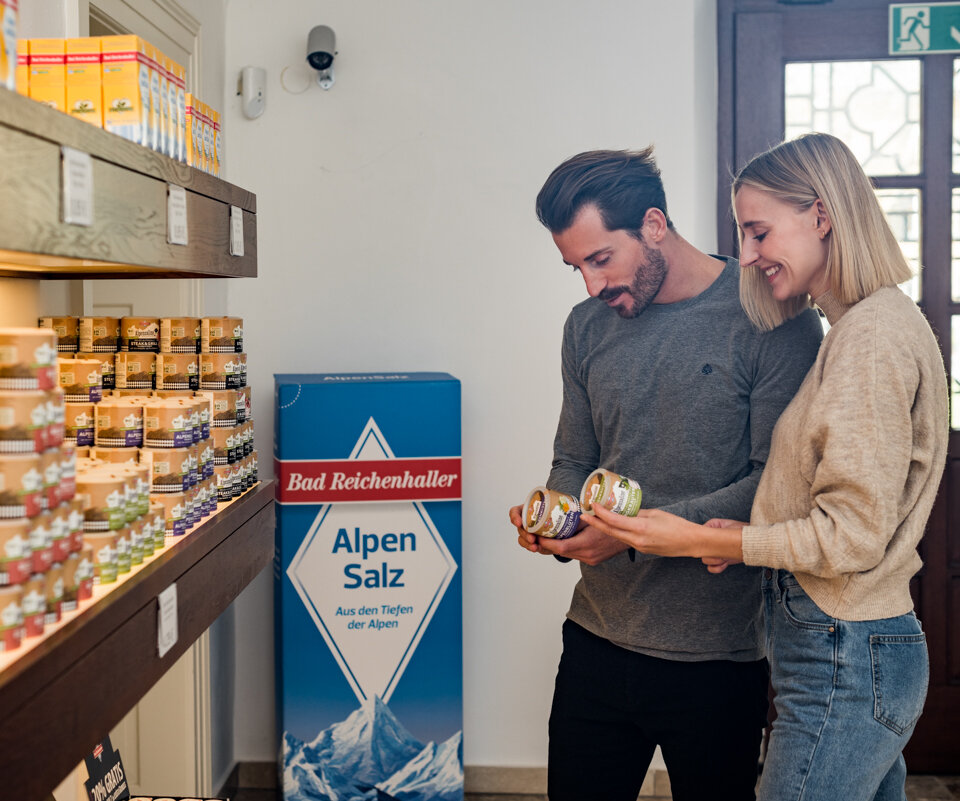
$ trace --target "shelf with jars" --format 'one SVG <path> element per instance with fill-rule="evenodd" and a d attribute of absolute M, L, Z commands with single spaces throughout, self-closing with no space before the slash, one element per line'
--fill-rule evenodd
<path fill-rule="evenodd" d="M 215 513 L 189 527 L 183 535 L 157 538 L 154 553 L 111 582 L 94 586 L 89 597 L 44 627 L 43 636 L 27 637 L 16 647 L 0 651 L 0 775 L 21 801 L 41 801 L 109 732 L 273 558 L 274 490 L 272 481 L 260 481 L 232 500 L 221 500 Z M 0 279 L 0 288 L 6 278 L 252 277 L 257 275 L 256 196 L 252 193 L 0 88 Z M 92 163 L 92 225 L 64 223 L 64 148 L 88 154 Z M 159 595 L 175 585 L 177 641 L 160 655 Z M 188 244 L 170 244 L 170 187 L 184 189 Z"/>

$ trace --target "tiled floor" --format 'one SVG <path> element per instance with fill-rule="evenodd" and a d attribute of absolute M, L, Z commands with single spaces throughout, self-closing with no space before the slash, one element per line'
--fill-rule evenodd
<path fill-rule="evenodd" d="M 907 782 L 907 801 L 960 801 L 960 776 L 909 776 Z M 546 796 L 528 795 L 489 795 L 467 793 L 464 801 L 546 801 Z M 232 801 L 281 801 L 274 790 L 241 790 L 232 796 Z M 642 801 L 671 801 L 667 797 L 648 797 Z"/>

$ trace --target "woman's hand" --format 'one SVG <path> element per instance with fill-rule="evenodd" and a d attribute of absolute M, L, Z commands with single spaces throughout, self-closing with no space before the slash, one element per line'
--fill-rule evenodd
<path fill-rule="evenodd" d="M 741 534 L 740 524 L 730 520 L 731 526 L 699 525 L 661 510 L 641 510 L 636 517 L 628 517 L 611 512 L 594 504 L 594 519 L 591 524 L 599 530 L 626 543 L 641 552 L 663 556 L 716 557 L 730 561 L 742 561 Z"/>
<path fill-rule="evenodd" d="M 703 557 L 701 561 L 706 565 L 709 572 L 715 574 L 721 573 L 728 567 L 733 564 L 741 563 L 743 558 L 731 559 L 726 559 L 719 557 Z M 736 529 L 740 531 L 742 544 L 742 527 L 748 524 L 743 522 L 726 519 L 710 519 L 705 524 L 706 527 Z"/>
<path fill-rule="evenodd" d="M 591 524 L 600 531 L 625 543 L 634 548 L 639 552 L 663 556 L 701 556 L 697 551 L 702 527 L 677 516 L 660 510 L 640 510 L 635 518 L 620 515 L 594 504 L 593 509 L 595 516 Z"/>

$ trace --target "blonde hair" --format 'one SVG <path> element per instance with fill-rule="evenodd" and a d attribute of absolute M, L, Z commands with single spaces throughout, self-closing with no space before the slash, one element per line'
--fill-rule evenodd
<path fill-rule="evenodd" d="M 873 186 L 849 148 L 839 138 L 823 133 L 810 133 L 782 143 L 752 159 L 735 177 L 731 191 L 733 201 L 741 187 L 752 187 L 802 211 L 809 209 L 819 198 L 830 220 L 826 274 L 832 294 L 843 304 L 852 305 L 884 286 L 894 286 L 910 278 L 912 273 L 874 193 Z M 776 300 L 759 270 L 742 268 L 740 286 L 741 302 L 748 316 L 761 329 L 770 330 L 796 315 L 810 304 L 809 296 L 794 297 L 782 302 Z"/>

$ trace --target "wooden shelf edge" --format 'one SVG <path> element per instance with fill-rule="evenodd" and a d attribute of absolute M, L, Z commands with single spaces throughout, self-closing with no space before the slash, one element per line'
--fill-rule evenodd
<path fill-rule="evenodd" d="M 42 801 L 84 756 L 121 719 L 262 570 L 272 561 L 274 548 L 274 522 L 273 481 L 260 484 L 200 525 L 137 573 L 0 674 L 0 775 L 21 801 Z M 174 582 L 178 585 L 178 643 L 162 659 L 157 656 L 157 594 Z"/>
<path fill-rule="evenodd" d="M 256 213 L 256 194 L 144 147 L 128 141 L 117 135 L 91 125 L 10 90 L 0 87 L 0 125 L 27 133 L 58 145 L 66 145 L 88 153 L 93 157 L 157 179 L 183 186 L 189 190 L 229 204 L 238 206 L 251 213 Z"/>

